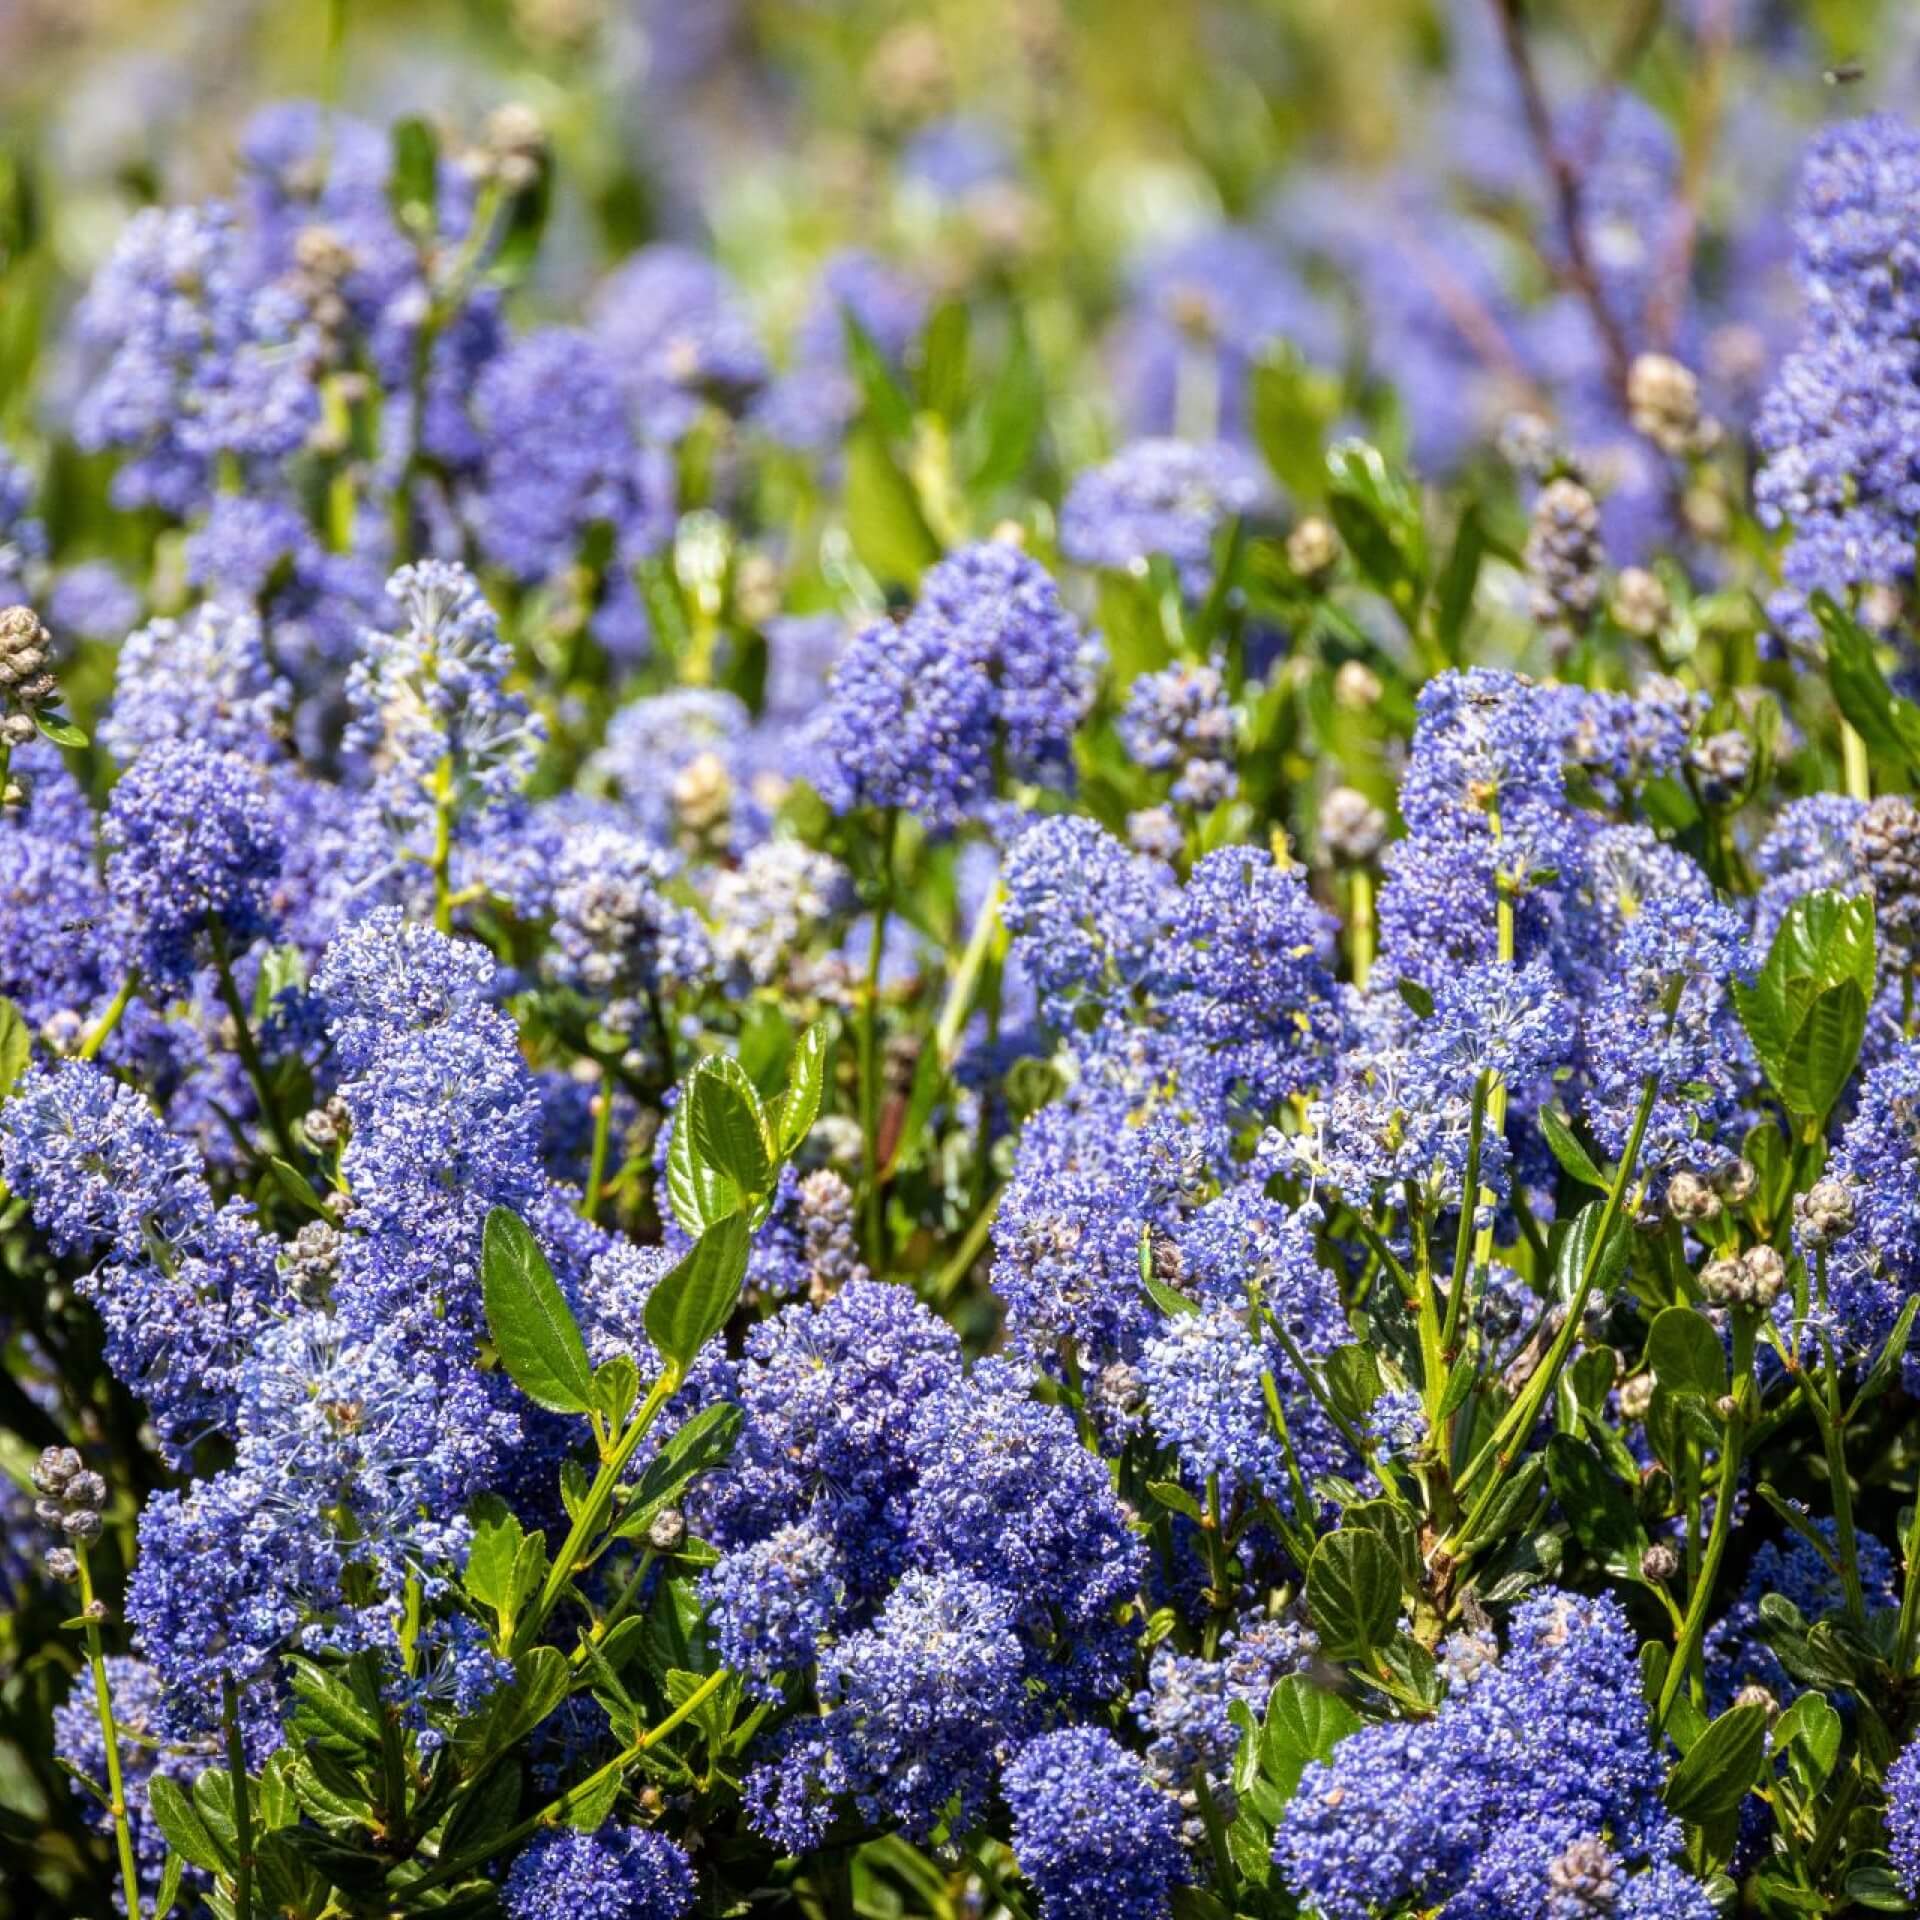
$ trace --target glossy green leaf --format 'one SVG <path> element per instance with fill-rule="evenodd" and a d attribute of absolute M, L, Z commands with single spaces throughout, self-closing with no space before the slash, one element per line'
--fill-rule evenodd
<path fill-rule="evenodd" d="M 1647 1362 L 1659 1384 L 1671 1391 L 1717 1401 L 1727 1390 L 1727 1361 L 1722 1339 L 1710 1320 L 1690 1306 L 1678 1305 L 1664 1309 L 1655 1318 L 1647 1336 Z"/>
<path fill-rule="evenodd" d="M 689 1140 L 695 1158 L 703 1167 L 717 1172 L 747 1196 L 758 1196 L 770 1186 L 773 1172 L 766 1117 L 758 1092 L 740 1063 L 725 1055 L 713 1055 L 702 1061 L 687 1079 L 680 1111 L 685 1114 Z"/>
<path fill-rule="evenodd" d="M 531 1230 L 510 1209 L 495 1206 L 486 1217 L 482 1257 L 483 1302 L 491 1337 L 508 1374 L 535 1403 L 551 1411 L 587 1414 L 592 1404 L 592 1371 L 580 1329 Z"/>
<path fill-rule="evenodd" d="M 172 1850 L 188 1863 L 216 1875 L 232 1871 L 232 1856 L 222 1851 L 189 1797 L 172 1776 L 155 1771 L 149 1783 L 149 1806 Z"/>
<path fill-rule="evenodd" d="M 1677 1817 L 1697 1823 L 1708 1822 L 1736 1811 L 1759 1779 L 1766 1753 L 1767 1711 L 1762 1705 L 1737 1706 L 1716 1718 L 1676 1765 L 1663 1791 L 1666 1805 Z"/>
<path fill-rule="evenodd" d="M 1565 1117 L 1554 1106 L 1544 1105 L 1538 1110 L 1541 1133 L 1559 1165 L 1576 1180 L 1605 1192 L 1610 1186 L 1609 1177 L 1578 1139 Z"/>
<path fill-rule="evenodd" d="M 1307 1587 L 1309 1610 L 1328 1651 L 1338 1656 L 1360 1655 L 1383 1644 L 1392 1634 L 1401 1608 L 1401 1582 L 1393 1551 L 1386 1541 L 1368 1529 L 1342 1529 L 1324 1537 L 1311 1558 Z"/>
<path fill-rule="evenodd" d="M 1552 1434 L 1547 1447 L 1547 1476 L 1561 1511 L 1581 1545 L 1598 1560 L 1636 1563 L 1647 1544 L 1646 1531 L 1628 1496 L 1607 1469 L 1595 1448 L 1583 1438 L 1565 1432 Z"/>
<path fill-rule="evenodd" d="M 725 1326 L 737 1302 L 746 1271 L 751 1236 L 745 1219 L 737 1214 L 707 1229 L 683 1258 L 656 1284 L 645 1302 L 644 1317 L 647 1334 L 662 1358 L 684 1374 L 704 1345 Z"/>
<path fill-rule="evenodd" d="M 1284 1797 L 1291 1797 L 1307 1764 L 1328 1759 L 1337 1744 L 1361 1724 L 1358 1714 L 1344 1699 L 1297 1673 L 1281 1679 L 1272 1690 L 1262 1728 L 1260 1754 L 1262 1771 Z"/>
<path fill-rule="evenodd" d="M 0 1101 L 4 1101 L 27 1068 L 31 1051 L 31 1036 L 24 1016 L 11 1000 L 0 998 Z"/>
<path fill-rule="evenodd" d="M 826 1021 L 815 1021 L 802 1034 L 795 1048 L 790 1066 L 787 1089 L 776 1106 L 774 1124 L 777 1150 L 782 1157 L 790 1156 L 804 1142 L 821 1110 L 826 1085 L 831 1035 Z"/>

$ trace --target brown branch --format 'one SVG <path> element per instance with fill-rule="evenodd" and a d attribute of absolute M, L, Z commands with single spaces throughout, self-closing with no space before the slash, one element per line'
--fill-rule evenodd
<path fill-rule="evenodd" d="M 1552 119 L 1527 40 L 1521 0 L 1492 0 L 1510 67 L 1519 90 L 1531 140 L 1551 190 L 1564 253 L 1563 276 L 1588 308 L 1601 341 L 1611 381 L 1623 410 L 1626 406 L 1632 353 L 1617 319 L 1607 306 L 1585 235 L 1580 176 L 1556 139 Z"/>

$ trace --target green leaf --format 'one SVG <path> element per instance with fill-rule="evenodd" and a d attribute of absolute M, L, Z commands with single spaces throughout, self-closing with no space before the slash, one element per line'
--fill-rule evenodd
<path fill-rule="evenodd" d="M 1675 1305 L 1657 1314 L 1649 1331 L 1646 1352 L 1648 1365 L 1661 1385 L 1674 1392 L 1716 1401 L 1727 1392 L 1727 1360 L 1721 1337 L 1707 1318 L 1690 1306 Z"/>
<path fill-rule="evenodd" d="M 1822 1692 L 1810 1690 L 1800 1695 L 1779 1717 L 1772 1730 L 1774 1752 L 1788 1751 L 1789 1761 L 1810 1793 L 1817 1792 L 1833 1769 L 1839 1754 L 1843 1733 L 1842 1719 Z"/>
<path fill-rule="evenodd" d="M 775 1105 L 774 1129 L 776 1149 L 782 1157 L 790 1156 L 804 1142 L 820 1112 L 824 1096 L 831 1036 L 826 1021 L 815 1021 L 804 1031 L 794 1050 L 786 1092 Z"/>
<path fill-rule="evenodd" d="M 703 1346 L 724 1327 L 735 1306 L 745 1276 L 751 1237 L 745 1219 L 737 1214 L 707 1229 L 683 1258 L 654 1286 L 645 1303 L 644 1318 L 647 1334 L 660 1355 L 683 1376 Z"/>
<path fill-rule="evenodd" d="M 329 1220 L 333 1217 L 325 1201 L 304 1174 L 284 1159 L 273 1155 L 268 1163 L 270 1173 L 282 1192 L 302 1208 L 317 1217 Z"/>
<path fill-rule="evenodd" d="M 1345 1700 L 1310 1681 L 1303 1674 L 1285 1676 L 1271 1691 L 1262 1730 L 1260 1753 L 1262 1772 L 1286 1799 L 1291 1797 L 1307 1764 L 1328 1759 L 1338 1742 L 1361 1725 L 1359 1716 Z"/>
<path fill-rule="evenodd" d="M 1875 984 L 1875 933 L 1872 901 L 1867 896 L 1847 897 L 1821 889 L 1794 901 L 1776 932 L 1765 964 L 1752 984 L 1736 980 L 1731 984 L 1737 1011 L 1770 1082 L 1792 1112 L 1822 1120 L 1850 1077 Z"/>
<path fill-rule="evenodd" d="M 927 408 L 950 423 L 959 420 L 968 392 L 969 311 L 963 300 L 949 298 L 935 309 L 926 328 L 921 359 L 923 370 L 922 388 Z"/>
<path fill-rule="evenodd" d="M 701 1159 L 694 1149 L 692 1128 L 676 1113 L 671 1129 L 667 1165 L 668 1195 L 674 1214 L 684 1231 L 697 1237 L 702 1231 L 743 1210 L 747 1201 L 736 1182 Z"/>
<path fill-rule="evenodd" d="M 570 1690 L 573 1674 L 567 1656 L 551 1646 L 537 1646 L 515 1659 L 516 1679 L 492 1695 L 483 1713 L 458 1725 L 452 1740 L 463 1771 L 475 1777 L 537 1727 L 559 1706 Z"/>
<path fill-rule="evenodd" d="M 1327 465 L 1324 452 L 1326 434 L 1340 407 L 1338 383 L 1310 369 L 1298 354 L 1287 351 L 1265 359 L 1253 369 L 1251 381 L 1251 421 L 1254 438 L 1269 465 L 1297 501 L 1316 502 L 1323 496 L 1327 483 Z"/>
<path fill-rule="evenodd" d="M 913 427 L 913 405 L 885 355 L 851 307 L 842 302 L 841 317 L 849 365 L 864 398 L 870 418 L 886 436 L 897 441 L 909 438 Z"/>
<path fill-rule="evenodd" d="M 215 1874 L 231 1873 L 233 1863 L 231 1857 L 220 1850 L 206 1824 L 182 1788 L 170 1775 L 154 1772 L 149 1783 L 149 1806 L 174 1852 L 190 1864 Z"/>
<path fill-rule="evenodd" d="M 1911 1915 L 1912 1905 L 1901 1883 L 1889 1866 L 1878 1864 L 1863 1864 L 1850 1869 L 1845 1884 L 1845 1895 L 1854 1904 L 1874 1910 Z"/>
<path fill-rule="evenodd" d="M 476 1505 L 467 1563 L 461 1581 L 470 1598 L 500 1616 L 502 1637 L 511 1632 L 515 1590 L 514 1567 L 525 1533 L 518 1517 L 497 1498 Z"/>
<path fill-rule="evenodd" d="M 1349 438 L 1331 448 L 1327 457 L 1329 513 L 1363 575 L 1391 600 L 1404 619 L 1411 617 L 1425 588 L 1427 550 L 1419 499 L 1406 476 L 1390 466 L 1377 447 Z"/>
<path fill-rule="evenodd" d="M 1758 1704 L 1734 1707 L 1714 1720 L 1675 1767 L 1663 1791 L 1666 1805 L 1676 1816 L 1699 1825 L 1736 1811 L 1759 1778 L 1766 1756 L 1767 1710 Z"/>
<path fill-rule="evenodd" d="M 939 557 L 939 546 L 926 522 L 917 492 L 882 438 L 872 427 L 857 427 L 848 436 L 845 455 L 845 509 L 848 534 L 858 558 L 884 583 L 910 588 L 916 585 L 923 570 Z"/>
<path fill-rule="evenodd" d="M 587 1832 L 595 1831 L 610 1817 L 627 1785 L 622 1774 L 617 1768 L 581 1787 L 568 1790 L 563 1818 L 566 1825 Z"/>
<path fill-rule="evenodd" d="M 1434 630 L 1445 658 L 1456 664 L 1460 663 L 1460 639 L 1471 611 L 1482 562 L 1490 549 L 1479 501 L 1470 501 L 1462 515 L 1452 545 L 1438 581 L 1434 610 Z"/>
<path fill-rule="evenodd" d="M 1394 1631 L 1401 1607 L 1401 1582 L 1392 1549 L 1376 1532 L 1342 1529 L 1324 1537 L 1313 1554 L 1308 1573 L 1308 1601 L 1311 1615 L 1329 1652 L 1337 1656 L 1360 1655 L 1384 1643 Z"/>
<path fill-rule="evenodd" d="M 591 1393 L 593 1406 L 609 1429 L 616 1430 L 624 1425 L 638 1398 L 638 1371 L 633 1360 L 625 1354 L 615 1354 L 593 1371 Z"/>
<path fill-rule="evenodd" d="M 967 445 L 977 449 L 970 463 L 969 492 L 984 498 L 1020 479 L 1028 467 L 1046 412 L 1046 392 L 1041 373 L 1025 329 L 1015 315 L 1010 324 L 1005 356 L 977 411 L 968 424 Z"/>
<path fill-rule="evenodd" d="M 510 1209 L 495 1206 L 485 1222 L 482 1261 L 483 1302 L 489 1329 L 507 1373 L 529 1398 L 550 1411 L 584 1414 L 592 1407 L 592 1371 L 581 1332 L 530 1229 Z"/>
<path fill-rule="evenodd" d="M 1823 1120 L 1843 1093 L 1857 1062 L 1867 1022 L 1868 1000 L 1857 983 L 1850 979 L 1821 993 L 1808 1009 L 1784 1056 L 1779 1087 L 1790 1108 Z"/>
<path fill-rule="evenodd" d="M 617 1532 L 624 1538 L 644 1528 L 661 1508 L 675 1500 L 692 1480 L 722 1464 L 732 1449 L 744 1418 L 743 1410 L 732 1402 L 721 1402 L 701 1410 L 667 1438 L 643 1474 Z"/>
<path fill-rule="evenodd" d="M 1334 1349 L 1320 1364 L 1329 1395 L 1340 1412 L 1358 1427 L 1366 1422 L 1385 1385 L 1376 1357 L 1370 1348 L 1358 1342 L 1350 1342 Z"/>
<path fill-rule="evenodd" d="M 1604 1192 L 1610 1188 L 1610 1178 L 1593 1159 L 1574 1133 L 1566 1118 L 1554 1106 L 1542 1105 L 1538 1114 L 1541 1131 L 1558 1164 L 1575 1179 Z"/>
<path fill-rule="evenodd" d="M 456 1805 L 439 1843 L 439 1855 L 445 1859 L 459 1858 L 502 1837 L 513 1824 L 518 1811 L 522 1787 L 521 1769 L 509 1758 L 493 1766 L 470 1787 Z"/>
<path fill-rule="evenodd" d="M 1196 1524 L 1203 1524 L 1205 1516 L 1199 1501 L 1186 1489 L 1174 1481 L 1154 1480 L 1146 1483 L 1148 1493 L 1162 1506 L 1189 1519 Z"/>
<path fill-rule="evenodd" d="M 1872 751 L 1895 764 L 1920 765 L 1920 708 L 1892 692 L 1877 662 L 1874 642 L 1864 629 L 1826 593 L 1815 593 L 1811 605 L 1826 638 L 1828 675 L 1836 703 Z"/>
<path fill-rule="evenodd" d="M 35 724 L 41 735 L 51 743 L 59 747 L 81 749 L 89 744 L 88 735 L 80 728 L 65 718 L 55 714 L 40 712 L 35 715 Z"/>
<path fill-rule="evenodd" d="M 11 1000 L 0 998 L 0 1101 L 4 1101 L 26 1069 L 30 1058 L 31 1038 L 27 1023 L 19 1009 Z"/>
<path fill-rule="evenodd" d="M 1562 1511 L 1580 1544 L 1600 1562 L 1625 1561 L 1635 1566 L 1648 1541 L 1645 1530 L 1632 1503 L 1589 1442 L 1570 1433 L 1554 1433 L 1547 1444 L 1547 1477 Z"/>
<path fill-rule="evenodd" d="M 177 1851 L 169 1850 L 152 1904 L 146 1911 L 150 1920 L 166 1920 L 177 1902 L 185 1861 L 184 1856 Z"/>
<path fill-rule="evenodd" d="M 1435 1006 L 1434 998 L 1430 990 L 1422 984 L 1409 978 L 1401 978 L 1396 983 L 1396 989 L 1404 1002 L 1419 1019 L 1432 1018 Z"/>
<path fill-rule="evenodd" d="M 431 125 L 420 117 L 409 117 L 394 123 L 391 136 L 392 162 L 388 184 L 388 200 L 399 225 L 420 239 L 433 234 L 437 221 L 438 141 Z"/>
<path fill-rule="evenodd" d="M 703 1166 L 718 1172 L 748 1197 L 760 1195 L 771 1185 L 772 1163 L 766 1118 L 757 1089 L 739 1063 L 726 1055 L 713 1055 L 702 1061 L 688 1078 L 680 1109 L 686 1114 L 690 1142 L 695 1159 Z"/>
<path fill-rule="evenodd" d="M 381 1730 L 377 1718 L 363 1705 L 343 1678 L 306 1655 L 290 1654 L 286 1660 L 292 1692 L 309 1714 L 354 1751 L 371 1752 L 378 1748 Z"/>

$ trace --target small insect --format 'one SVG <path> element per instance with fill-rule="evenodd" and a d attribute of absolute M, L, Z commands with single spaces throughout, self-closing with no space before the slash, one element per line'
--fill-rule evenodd
<path fill-rule="evenodd" d="M 94 918 L 76 918 L 59 922 L 59 930 L 64 933 L 84 931 L 95 927 L 99 924 Z"/>
<path fill-rule="evenodd" d="M 1866 77 L 1867 69 L 1864 61 L 1857 59 L 1848 59 L 1825 69 L 1823 75 L 1826 85 L 1834 87 L 1855 85 Z"/>

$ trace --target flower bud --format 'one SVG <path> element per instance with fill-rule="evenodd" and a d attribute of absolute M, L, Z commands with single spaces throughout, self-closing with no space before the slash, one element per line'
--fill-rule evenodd
<path fill-rule="evenodd" d="M 1815 1250 L 1825 1248 L 1852 1229 L 1856 1217 L 1851 1186 L 1843 1179 L 1829 1177 L 1816 1182 L 1806 1193 L 1796 1196 L 1794 1206 L 1796 1225 L 1803 1239 Z"/>
<path fill-rule="evenodd" d="M 77 1451 L 70 1447 L 47 1447 L 40 1455 L 33 1470 L 32 1478 L 35 1488 L 44 1494 L 57 1496 L 63 1492 L 69 1482 L 83 1470 L 83 1463 Z"/>
<path fill-rule="evenodd" d="M 90 1544 L 100 1538 L 103 1531 L 103 1522 L 99 1513 L 89 1508 L 81 1508 L 66 1513 L 60 1523 L 63 1531 L 69 1538 L 85 1544 Z"/>
<path fill-rule="evenodd" d="M 1738 1689 L 1733 1698 L 1733 1705 L 1737 1707 L 1748 1707 L 1757 1706 L 1763 1709 L 1770 1724 L 1778 1716 L 1780 1709 L 1776 1696 L 1766 1688 L 1753 1682 Z"/>
<path fill-rule="evenodd" d="M 54 1549 L 47 1555 L 46 1569 L 50 1577 L 59 1583 L 70 1584 L 77 1581 L 79 1576 L 79 1565 L 76 1556 L 69 1550 L 63 1547 Z"/>
<path fill-rule="evenodd" d="M 1747 1284 L 1746 1272 L 1740 1258 L 1733 1256 L 1720 1256 L 1708 1262 L 1700 1274 L 1701 1288 L 1708 1302 L 1717 1306 L 1745 1304 Z"/>
<path fill-rule="evenodd" d="M 687 1527 L 684 1513 L 676 1507 L 667 1507 L 653 1518 L 648 1527 L 648 1543 L 657 1553 L 672 1553 L 678 1551 L 686 1539 Z"/>
<path fill-rule="evenodd" d="M 1728 1205 L 1737 1208 L 1745 1205 L 1753 1196 L 1757 1188 L 1758 1174 L 1752 1162 L 1742 1157 L 1736 1157 L 1716 1175 L 1716 1185 Z"/>
<path fill-rule="evenodd" d="M 1656 575 L 1643 568 L 1627 566 L 1617 575 L 1608 607 L 1609 615 L 1618 627 L 1637 638 L 1651 639 L 1671 616 L 1671 601 L 1664 586 Z"/>
<path fill-rule="evenodd" d="M 1780 1253 L 1770 1245 L 1760 1245 L 1744 1254 L 1741 1264 L 1746 1278 L 1748 1303 L 1761 1311 L 1769 1310 L 1786 1285 L 1786 1266 Z"/>
<path fill-rule="evenodd" d="M 1710 806 L 1724 806 L 1734 798 L 1745 784 L 1752 770 L 1753 754 L 1751 742 L 1746 735 L 1736 730 L 1724 730 L 1699 742 L 1689 751 L 1689 762 L 1702 798 Z"/>
<path fill-rule="evenodd" d="M 1660 1583 L 1671 1579 L 1678 1570 L 1678 1558 L 1673 1548 L 1664 1542 L 1655 1542 L 1644 1551 L 1640 1563 L 1640 1571 L 1643 1578 L 1651 1582 Z"/>
<path fill-rule="evenodd" d="M 1649 1409 L 1654 1388 L 1652 1374 L 1642 1372 L 1631 1376 L 1620 1384 L 1617 1396 L 1618 1407 L 1623 1418 L 1630 1421 L 1643 1421 Z"/>
<path fill-rule="evenodd" d="M 1721 1210 L 1720 1196 L 1709 1182 L 1691 1171 L 1681 1170 L 1671 1177 L 1667 1190 L 1666 1201 L 1668 1212 L 1674 1220 L 1683 1224 L 1694 1224 L 1709 1221 L 1717 1217 Z"/>
<path fill-rule="evenodd" d="M 1311 515 L 1300 521 L 1288 536 L 1285 549 L 1288 563 L 1295 574 L 1306 580 L 1318 580 L 1330 572 L 1338 560 L 1340 551 L 1338 539 L 1331 525 L 1319 515 Z"/>
<path fill-rule="evenodd" d="M 1386 838 L 1388 823 L 1383 811 L 1355 789 L 1344 785 L 1331 788 L 1321 803 L 1319 823 L 1319 843 L 1337 864 L 1352 866 L 1363 865 L 1377 856 Z"/>

